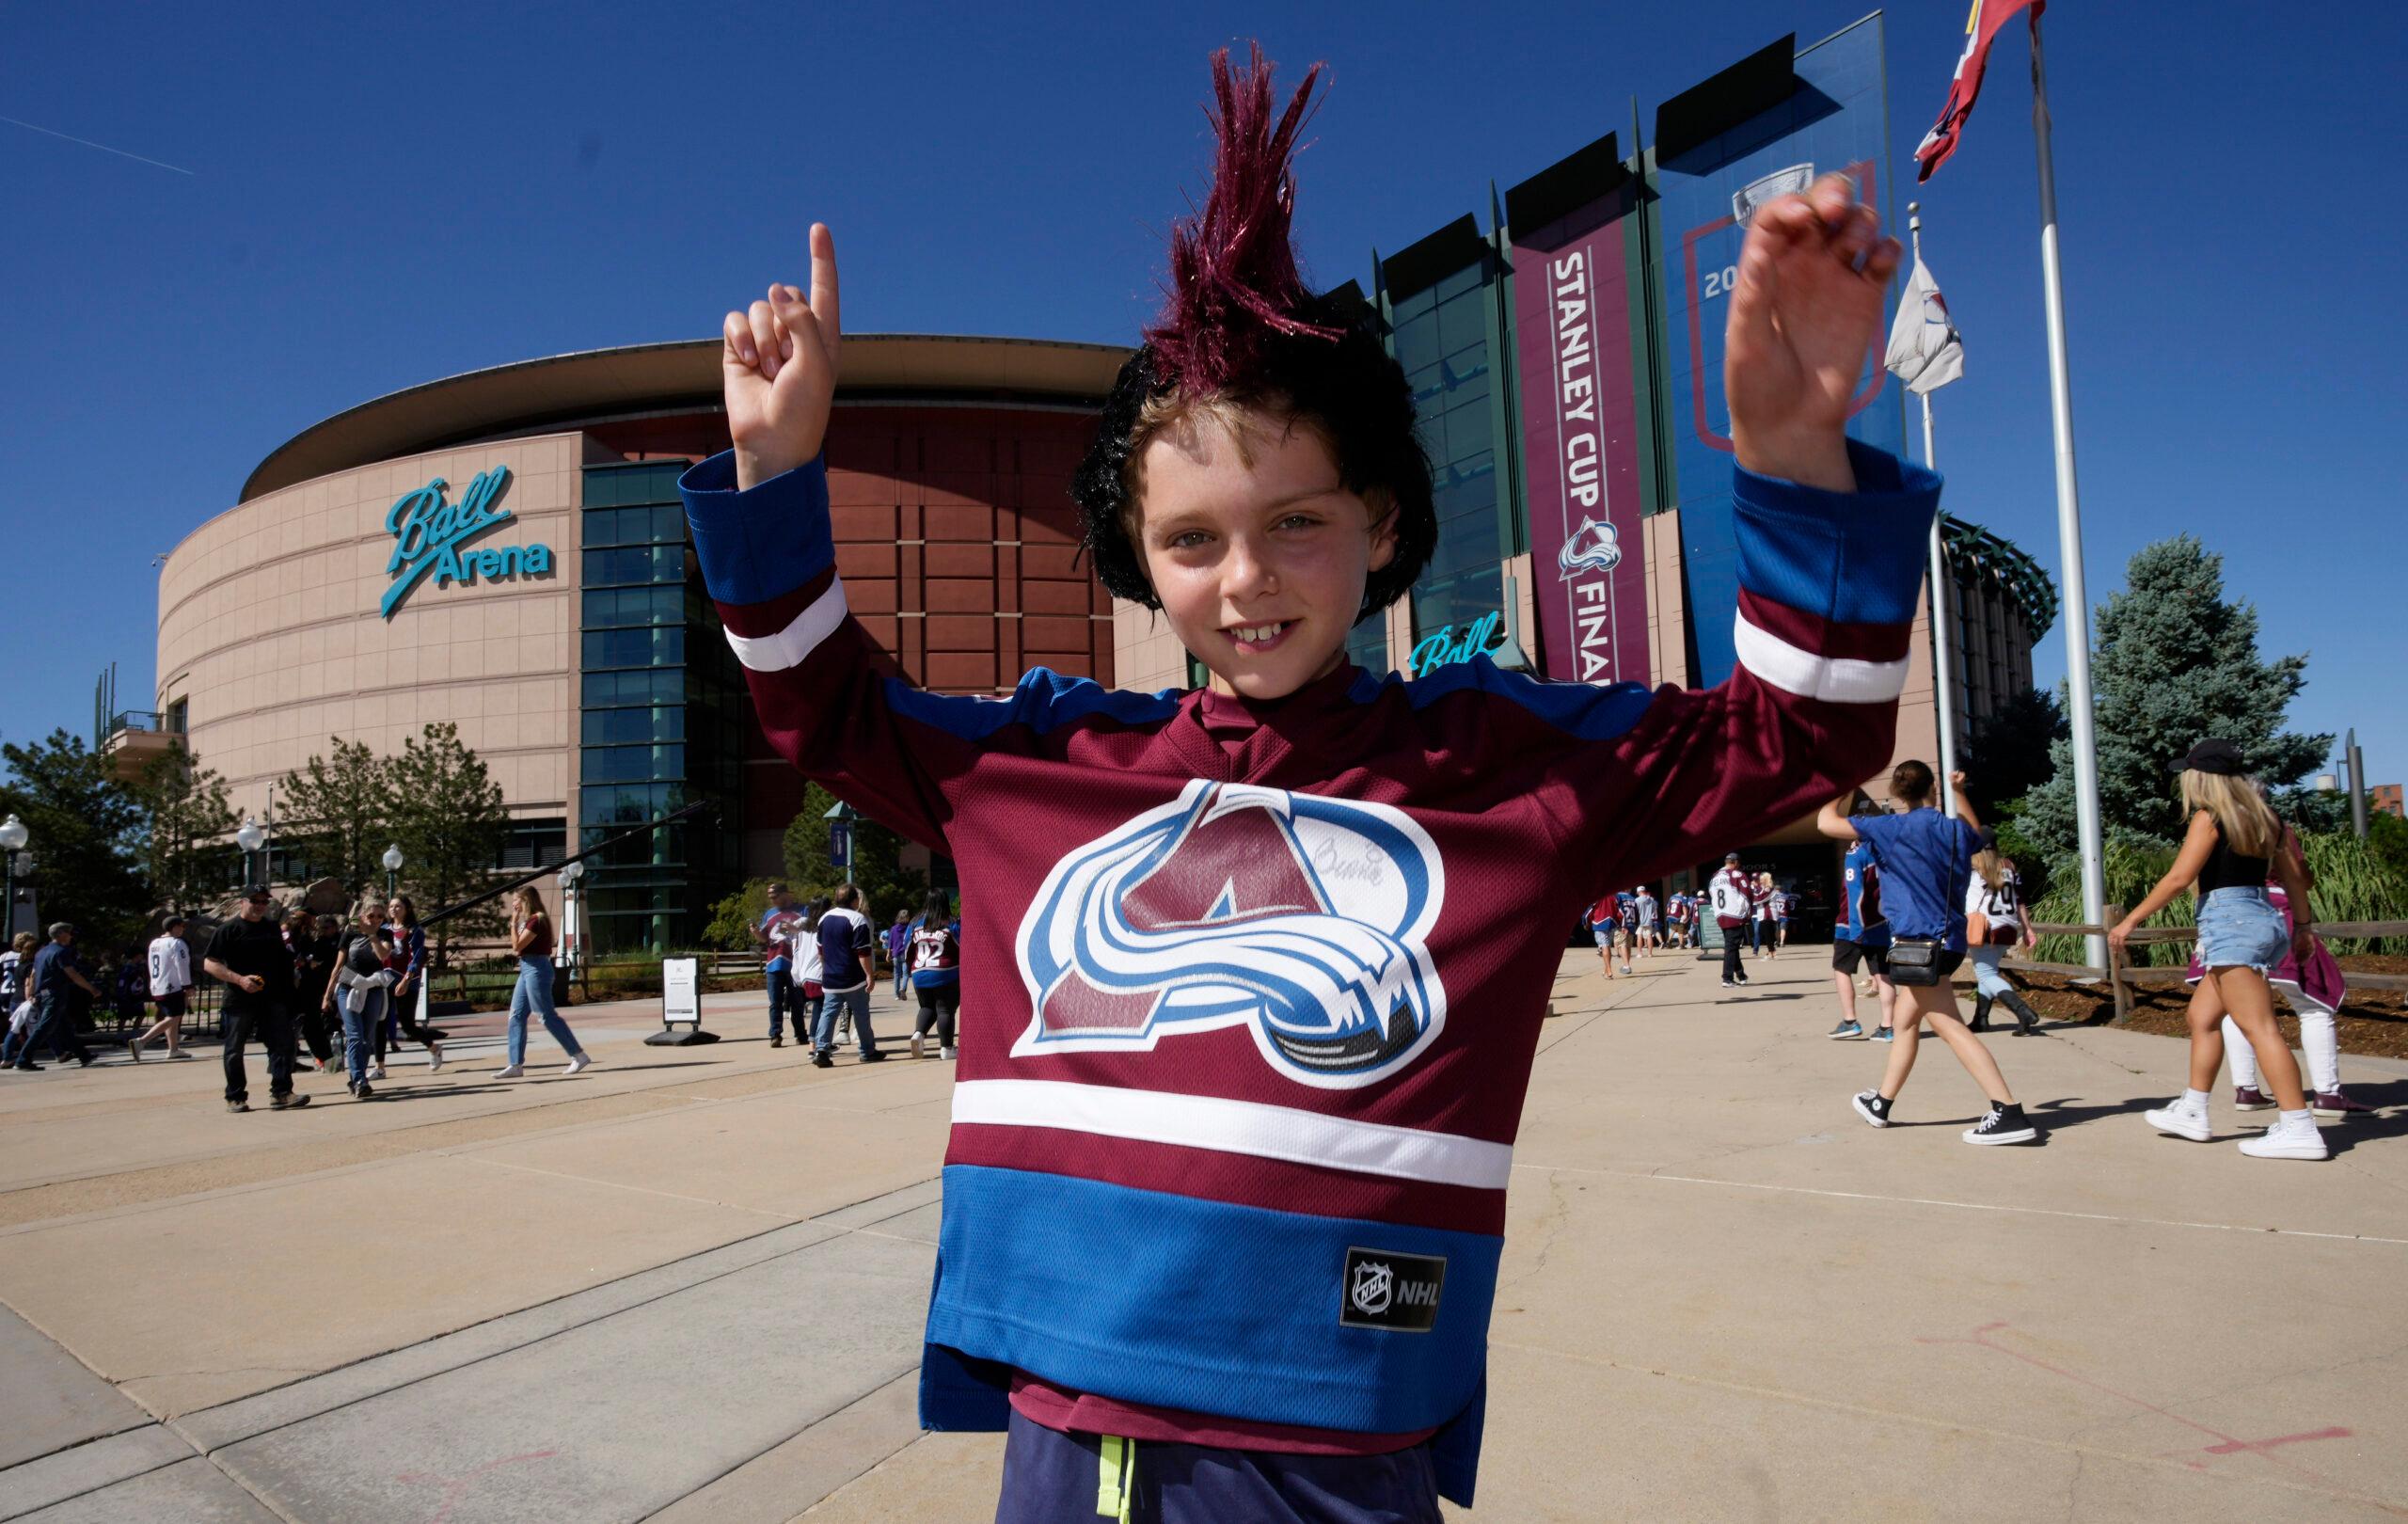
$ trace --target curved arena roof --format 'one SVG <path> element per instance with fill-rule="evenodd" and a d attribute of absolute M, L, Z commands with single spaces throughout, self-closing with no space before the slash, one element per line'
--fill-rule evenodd
<path fill-rule="evenodd" d="M 714 338 L 578 352 L 474 371 L 398 390 L 345 410 L 301 432 L 267 455 L 244 484 L 239 501 L 324 475 L 427 451 L 625 418 L 721 407 L 721 340 Z M 1113 345 L 966 336 L 857 334 L 843 338 L 839 402 L 880 397 L 1100 406 L 1131 349 Z"/>

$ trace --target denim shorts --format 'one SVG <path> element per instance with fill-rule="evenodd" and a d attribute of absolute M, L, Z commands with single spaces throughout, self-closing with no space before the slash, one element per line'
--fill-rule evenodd
<path fill-rule="evenodd" d="M 2208 968 L 2250 967 L 2265 973 L 2280 962 L 2289 949 L 2290 935 L 2284 917 L 2263 887 L 2232 886 L 2213 890 L 2200 899 L 2197 913 L 2197 952 L 2202 964 Z"/>

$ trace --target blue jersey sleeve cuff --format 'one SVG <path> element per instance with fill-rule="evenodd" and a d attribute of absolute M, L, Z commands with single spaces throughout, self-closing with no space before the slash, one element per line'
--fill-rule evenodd
<path fill-rule="evenodd" d="M 787 595 L 828 569 L 833 562 L 825 454 L 743 491 L 737 488 L 734 452 L 731 449 L 695 464 L 680 478 L 679 488 L 706 587 L 715 601 L 732 604 L 762 603 Z"/>
<path fill-rule="evenodd" d="M 1940 500 L 1941 480 L 1936 473 L 1851 438 L 1846 447 L 1859 489 L 1846 495 L 1734 468 L 1739 580 L 1744 590 L 1827 619 L 1849 623 L 1901 624 L 1912 622 L 1927 564 L 1928 534 Z"/>

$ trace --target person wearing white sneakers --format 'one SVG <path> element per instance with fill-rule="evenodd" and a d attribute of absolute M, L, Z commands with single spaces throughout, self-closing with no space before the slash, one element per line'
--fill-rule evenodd
<path fill-rule="evenodd" d="M 553 998 L 553 931 L 538 891 L 530 885 L 516 890 L 511 945 L 521 967 L 508 1013 L 508 1064 L 496 1074 L 499 1079 L 523 1077 L 529 1012 L 539 1015 L 547 1031 L 570 1056 L 563 1072 L 573 1076 L 590 1066 L 592 1061 L 556 1008 Z"/>
<path fill-rule="evenodd" d="M 2302 1087 L 2299 1068 L 2275 1024 L 2268 975 L 2287 954 L 2304 960 L 2311 953 L 2309 890 L 2292 854 L 2280 850 L 2282 826 L 2246 775 L 2242 750 L 2231 740 L 2209 738 L 2194 745 L 2177 769 L 2190 825 L 2175 864 L 2147 897 L 2108 933 L 2120 953 L 2132 932 L 2188 887 L 2194 892 L 2198 956 L 2205 972 L 2188 1008 L 2191 1038 L 2189 1088 L 2168 1106 L 2144 1114 L 2147 1123 L 2162 1133 L 2207 1143 L 2213 1135 L 2207 1104 L 2224 1057 L 2223 1018 L 2227 1015 L 2245 1036 L 2281 1110 L 2277 1120 L 2262 1136 L 2240 1141 L 2240 1151 L 2254 1157 L 2321 1161 L 2329 1154 Z M 2289 925 L 2264 888 L 2271 867 L 2284 886 L 2294 921 Z"/>

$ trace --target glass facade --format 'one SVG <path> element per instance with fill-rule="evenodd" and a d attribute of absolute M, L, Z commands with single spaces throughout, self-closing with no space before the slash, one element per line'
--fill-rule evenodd
<path fill-rule="evenodd" d="M 589 863 L 586 897 L 589 945 L 597 955 L 695 945 L 713 903 L 736 887 L 739 870 L 743 704 L 741 680 L 687 552 L 685 520 L 674 484 L 688 462 L 647 462 L 586 468 L 580 595 L 579 836 L 581 849 L 699 801 L 717 806 L 710 813 L 620 844 Z"/>

